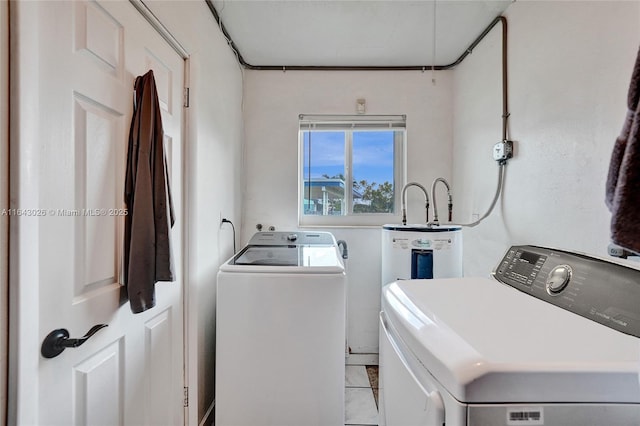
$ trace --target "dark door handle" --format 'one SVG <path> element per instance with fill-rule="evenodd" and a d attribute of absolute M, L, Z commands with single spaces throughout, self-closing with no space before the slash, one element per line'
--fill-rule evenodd
<path fill-rule="evenodd" d="M 67 348 L 74 348 L 80 346 L 101 329 L 107 327 L 107 324 L 99 324 L 94 326 L 81 338 L 69 338 L 69 332 L 65 329 L 57 329 L 51 332 L 43 341 L 41 348 L 41 354 L 46 358 L 53 358 L 57 356 Z"/>

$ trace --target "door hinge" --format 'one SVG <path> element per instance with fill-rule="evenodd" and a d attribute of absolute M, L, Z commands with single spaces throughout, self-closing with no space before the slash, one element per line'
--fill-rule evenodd
<path fill-rule="evenodd" d="M 187 86 L 185 89 L 184 87 L 183 98 L 183 107 L 189 108 L 189 105 L 190 98 L 189 93 L 190 90 Z"/>
<path fill-rule="evenodd" d="M 184 395 L 183 403 L 183 407 L 189 407 L 189 391 L 188 387 L 184 387 L 183 390 L 183 397 Z"/>

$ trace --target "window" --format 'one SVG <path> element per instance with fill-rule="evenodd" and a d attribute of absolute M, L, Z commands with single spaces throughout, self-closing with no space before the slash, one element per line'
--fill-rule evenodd
<path fill-rule="evenodd" d="M 403 155 L 406 136 L 406 121 L 404 116 L 317 116 L 301 115 L 299 123 L 300 165 L 299 190 L 299 220 L 301 225 L 378 225 L 389 221 L 399 214 L 404 160 Z"/>

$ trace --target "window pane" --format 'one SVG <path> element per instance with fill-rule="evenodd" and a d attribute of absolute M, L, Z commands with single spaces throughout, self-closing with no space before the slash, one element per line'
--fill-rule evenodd
<path fill-rule="evenodd" d="M 353 213 L 394 213 L 394 131 L 353 131 L 352 159 L 353 163 Z"/>
<path fill-rule="evenodd" d="M 303 131 L 303 180 L 304 184 L 303 193 L 303 210 L 305 215 L 347 215 L 345 199 L 345 131 Z"/>

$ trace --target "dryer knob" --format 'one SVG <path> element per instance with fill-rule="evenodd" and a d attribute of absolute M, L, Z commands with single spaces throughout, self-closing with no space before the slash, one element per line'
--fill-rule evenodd
<path fill-rule="evenodd" d="M 287 240 L 292 242 L 297 240 L 298 237 L 297 234 L 290 234 L 288 235 L 287 236 Z"/>
<path fill-rule="evenodd" d="M 547 278 L 546 285 L 546 289 L 549 295 L 556 295 L 562 291 L 568 284 L 571 278 L 572 274 L 572 268 L 568 265 L 559 265 L 554 268 L 549 274 Z"/>

